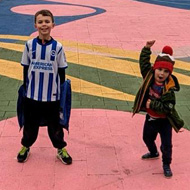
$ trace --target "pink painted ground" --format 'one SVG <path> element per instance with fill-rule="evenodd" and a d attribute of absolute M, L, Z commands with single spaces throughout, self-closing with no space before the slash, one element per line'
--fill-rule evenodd
<path fill-rule="evenodd" d="M 135 1 L 125 0 L 110 1 L 110 0 L 99 1 L 79 0 L 54 0 L 54 2 L 60 2 L 92 6 L 102 8 L 106 10 L 106 12 L 102 14 L 82 19 L 55 27 L 52 33 L 53 36 L 61 38 L 61 39 L 82 42 L 97 45 L 102 45 L 110 47 L 115 47 L 127 50 L 140 50 L 147 40 L 156 39 L 156 44 L 154 45 L 154 49 L 159 51 L 163 46 L 167 44 L 173 47 L 175 51 L 175 56 L 181 57 L 182 56 L 190 56 L 190 38 L 189 34 L 190 16 L 189 11 L 144 3 Z M 72 6 L 66 6 L 64 5 L 57 9 L 57 5 L 52 5 L 43 5 L 43 8 L 48 8 L 56 15 L 66 16 L 71 15 L 85 14 L 93 11 L 92 9 Z M 24 14 L 34 14 L 37 8 L 35 5 L 33 11 L 30 4 L 24 6 L 16 7 L 12 9 L 13 11 Z M 35 33 L 31 35 L 37 35 Z M 46 0 L 49 1 L 53 0 Z"/>
<path fill-rule="evenodd" d="M 55 157 L 56 151 L 52 146 L 47 134 L 46 128 L 41 128 L 38 139 L 31 149 L 31 154 L 28 161 L 23 164 L 17 163 L 15 158 L 17 153 L 20 148 L 20 139 L 22 134 L 18 130 L 17 118 L 13 118 L 0 122 L 0 150 L 1 154 L 0 159 L 0 190 L 23 190 L 27 189 L 32 190 L 58 190 L 62 189 L 77 190 L 89 190 L 93 189 L 104 190 L 126 190 L 130 188 L 132 190 L 148 190 L 146 189 L 162 190 L 167 187 L 171 190 L 188 190 L 187 184 L 190 184 L 189 172 L 190 174 L 190 155 L 188 142 L 190 138 L 190 133 L 185 130 L 179 134 L 173 133 L 173 162 L 172 167 L 174 175 L 172 179 L 165 179 L 162 174 L 161 159 L 150 161 L 141 161 L 140 156 L 148 151 L 142 141 L 142 127 L 144 119 L 143 115 L 136 115 L 133 119 L 130 113 L 126 112 L 103 110 L 77 109 L 73 109 L 70 125 L 70 134 L 66 134 L 66 140 L 68 143 L 68 149 L 74 160 L 73 164 L 69 166 L 65 166 Z M 158 137 L 157 145 L 159 146 L 160 142 Z"/>
<path fill-rule="evenodd" d="M 45 5 L 45 7 L 44 8 L 44 4 L 39 4 L 37 5 L 28 5 L 13 7 L 11 10 L 11 11 L 22 14 L 33 15 L 38 11 L 45 8 L 53 12 L 54 14 L 54 16 L 71 16 L 75 15 L 89 14 L 95 12 L 94 10 L 89 8 L 83 7 L 74 6 L 64 5 Z"/>

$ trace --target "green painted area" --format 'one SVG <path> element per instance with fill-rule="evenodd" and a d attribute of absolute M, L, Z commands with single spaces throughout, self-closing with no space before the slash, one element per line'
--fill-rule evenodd
<path fill-rule="evenodd" d="M 0 48 L 0 53 L 1 51 L 0 55 L 0 59 L 6 59 L 4 60 L 14 61 L 20 63 L 22 55 L 22 53 L 17 51 L 7 50 L 9 49 Z"/>
<path fill-rule="evenodd" d="M 0 76 L 0 120 L 16 116 L 16 107 L 18 95 L 18 90 L 20 86 L 23 82 L 18 80 L 7 78 L 9 77 Z M 128 102 L 117 100 L 101 97 L 90 95 L 82 94 L 73 92 L 72 97 L 72 107 L 75 108 L 92 108 L 107 109 L 118 110 L 131 111 L 132 105 L 130 102 Z"/>
<path fill-rule="evenodd" d="M 17 80 L 2 76 L 0 76 L 0 120 L 1 120 L 15 116 L 16 116 L 16 103 L 18 95 L 17 94 L 19 86 L 22 84 L 22 81 Z"/>
<path fill-rule="evenodd" d="M 74 91 L 72 101 L 72 107 L 75 108 L 92 108 L 109 109 L 120 110 L 119 108 L 120 106 L 124 106 L 126 107 L 125 111 L 131 111 L 132 109 L 132 104 L 129 102 L 117 100 L 101 97 L 89 95 L 79 93 L 75 93 Z"/>
<path fill-rule="evenodd" d="M 174 68 L 174 71 L 178 73 L 183 74 L 189 77 L 190 75 L 190 71 L 184 70 L 185 69 Z"/>
<path fill-rule="evenodd" d="M 134 76 L 127 75 L 119 73 L 113 72 L 114 71 L 109 71 L 102 69 L 95 68 L 87 66 L 78 65 L 73 63 L 68 63 L 68 68 L 66 72 L 71 76 L 96 84 L 101 85 L 105 87 L 112 88 L 112 89 L 127 93 L 129 93 L 133 95 L 135 95 L 137 91 L 137 89 L 140 85 L 142 81 L 142 79 L 138 77 Z"/>

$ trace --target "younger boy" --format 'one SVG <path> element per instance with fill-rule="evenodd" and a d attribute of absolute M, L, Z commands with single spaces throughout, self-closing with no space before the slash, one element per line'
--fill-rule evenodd
<path fill-rule="evenodd" d="M 24 101 L 24 123 L 23 136 L 21 142 L 23 146 L 19 152 L 17 156 L 18 162 L 25 162 L 28 157 L 30 152 L 30 148 L 36 140 L 38 135 L 39 127 L 42 121 L 46 121 L 47 126 L 48 130 L 48 134 L 54 147 L 58 149 L 57 156 L 64 164 L 72 164 L 72 159 L 65 148 L 67 144 L 63 139 L 64 135 L 62 127 L 59 124 L 60 93 L 60 86 L 65 80 L 65 69 L 67 68 L 67 64 L 64 51 L 62 45 L 51 37 L 50 34 L 51 30 L 54 26 L 54 18 L 52 14 L 49 10 L 39 10 L 35 15 L 35 27 L 38 31 L 38 37 L 31 40 L 27 41 L 25 47 L 22 57 L 21 63 L 24 69 L 24 87 L 26 91 L 26 97 Z"/>
<path fill-rule="evenodd" d="M 165 46 L 162 51 L 157 57 L 152 68 L 150 61 L 151 48 L 155 42 L 154 40 L 147 42 L 145 47 L 142 50 L 140 56 L 140 68 L 144 81 L 136 96 L 133 109 L 133 114 L 137 113 L 140 111 L 147 111 L 146 119 L 144 125 L 143 135 L 143 139 L 149 151 L 149 153 L 143 155 L 142 158 L 144 160 L 151 159 L 155 159 L 159 157 L 159 153 L 156 146 L 155 141 L 158 133 L 160 134 L 161 140 L 161 149 L 162 155 L 163 169 L 165 177 L 172 177 L 172 172 L 170 166 L 172 159 L 172 126 L 177 133 L 183 126 L 184 122 L 179 117 L 175 109 L 176 101 L 174 91 L 179 91 L 179 84 L 177 78 L 172 74 L 173 66 L 175 62 L 173 56 L 173 51 L 171 47 Z"/>

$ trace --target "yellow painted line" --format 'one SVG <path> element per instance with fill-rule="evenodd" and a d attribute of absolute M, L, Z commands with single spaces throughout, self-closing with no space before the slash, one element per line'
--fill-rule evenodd
<path fill-rule="evenodd" d="M 24 36 L 14 35 L 0 35 L 0 38 L 3 39 L 12 39 L 26 41 L 32 38 L 33 37 L 28 36 Z"/>
<path fill-rule="evenodd" d="M 85 66 L 92 67 L 105 70 L 119 73 L 127 75 L 136 76 L 141 77 L 141 76 L 138 64 L 130 61 L 121 60 L 108 57 L 105 57 L 97 55 L 89 55 L 82 53 L 81 53 L 77 56 L 75 53 L 66 51 L 66 55 L 68 59 L 68 61 L 74 63 L 72 64 L 76 64 Z M 0 47 L 5 48 L 11 50 L 22 52 L 24 48 L 24 45 L 20 44 L 16 44 L 0 42 Z M 186 85 L 190 85 L 190 77 L 179 73 L 174 72 L 178 79 L 180 84 Z M 182 67 L 186 69 L 186 68 L 190 67 L 188 64 L 184 64 L 184 62 L 176 62 L 175 66 Z"/>
<path fill-rule="evenodd" d="M 138 52 L 123 50 L 115 48 L 110 48 L 110 47 L 87 44 L 73 41 L 66 41 L 61 39 L 57 39 L 65 46 L 76 48 L 76 50 L 85 49 L 90 51 L 85 53 L 87 54 L 90 52 L 94 52 L 94 54 L 101 53 L 107 53 L 114 56 L 115 55 L 128 58 L 132 58 L 138 60 L 140 55 L 139 52 Z M 0 35 L 0 38 L 3 39 L 12 39 L 26 41 L 33 38 L 32 36 L 28 36 L 10 35 Z M 187 70 L 190 71 L 190 64 L 182 61 L 177 60 L 175 64 L 175 67 L 181 69 Z M 153 63 L 156 57 L 156 55 L 152 55 L 152 63 Z M 12 43 L 9 44 L 13 45 Z M 18 45 L 17 43 L 16 46 Z"/>
<path fill-rule="evenodd" d="M 102 97 L 114 99 L 126 101 L 134 101 L 135 96 L 130 94 L 124 93 L 120 91 L 116 90 L 106 87 L 90 82 L 80 79 L 67 75 L 67 79 L 68 77 L 72 82 L 72 84 L 75 83 L 72 86 L 74 92 L 76 92 L 90 95 Z M 77 85 L 76 89 L 75 86 L 75 85 Z"/>
<path fill-rule="evenodd" d="M 132 56 L 139 54 L 136 52 L 124 50 L 113 48 L 112 48 L 105 46 L 94 45 L 88 44 L 72 41 L 66 41 L 59 38 L 54 38 L 56 39 L 64 45 L 65 48 L 66 46 L 75 48 L 80 49 L 88 50 L 92 52 L 101 53 L 107 53 L 119 56 L 126 56 L 126 54 L 127 52 L 129 56 L 131 53 L 131 57 Z M 26 41 L 33 38 L 33 36 L 28 36 L 10 35 L 0 35 L 0 39 L 8 39 L 19 40 Z"/>
<path fill-rule="evenodd" d="M 76 47 L 79 49 L 82 49 L 87 50 L 98 53 L 106 54 L 110 54 L 120 56 L 126 56 L 126 53 L 131 54 L 129 55 L 135 57 L 133 56 L 137 55 L 137 52 L 129 51 L 115 48 L 111 48 L 111 47 L 95 45 L 82 43 L 78 42 L 74 42 L 68 41 L 58 40 L 63 44 L 65 45 L 63 46 Z"/>
<path fill-rule="evenodd" d="M 122 53 L 120 54 L 125 53 L 126 58 L 138 59 L 139 55 L 139 53 L 135 52 L 131 52 L 117 49 L 99 46 L 95 46 L 95 50 L 92 45 L 75 43 L 61 41 L 67 45 L 70 43 L 73 47 L 77 45 L 77 48 L 79 48 L 78 52 L 66 51 L 66 54 L 68 61 L 74 63 L 72 64 L 77 64 L 106 70 L 128 75 L 141 77 L 141 76 L 138 64 L 133 62 L 124 60 L 116 59 L 102 55 L 96 54 L 98 52 L 104 53 L 108 53 L 112 52 L 115 54 Z M 21 44 L 17 44 L 0 42 L 0 47 L 16 51 L 22 52 L 25 46 Z M 174 72 L 176 76 L 177 76 L 180 83 L 186 85 L 190 85 L 190 77 L 185 75 Z M 175 68 L 177 68 L 185 70 L 190 70 L 190 64 L 185 62 L 180 61 L 176 61 L 175 66 Z M 31 38 L 32 37 L 23 36 L 1 35 L 0 34 L 0 38 L 11 39 L 23 40 L 27 40 Z M 89 50 L 85 53 L 80 53 L 80 48 L 88 49 Z M 151 61 L 154 62 L 154 60 L 156 56 L 154 55 L 153 54 Z"/>
<path fill-rule="evenodd" d="M 72 82 L 72 88 L 73 92 L 76 92 L 90 95 L 108 98 L 126 101 L 134 101 L 134 95 L 131 95 L 126 93 L 106 87 L 90 82 L 80 79 L 67 75 L 67 79 L 68 77 Z M 23 69 L 20 63 L 6 60 L 0 59 L 0 75 L 7 76 L 7 77 L 19 80 L 22 80 L 23 76 Z"/>
<path fill-rule="evenodd" d="M 8 43 L 0 42 L 0 47 L 3 48 L 16 51 L 21 52 L 23 52 L 24 48 L 24 45 L 20 44 Z"/>
<path fill-rule="evenodd" d="M 79 62 L 74 62 L 74 58 L 75 60 L 76 61 L 76 57 L 69 56 L 69 61 L 75 64 L 92 67 L 105 70 L 119 73 L 127 75 L 141 77 L 140 71 L 138 63 L 131 62 L 131 61 L 115 59 L 109 57 L 105 57 L 97 55 L 88 55 L 81 53 L 79 55 L 78 61 Z M 173 72 L 173 73 L 178 79 L 180 84 L 186 85 L 190 85 L 190 77 L 183 74 L 177 73 L 178 72 Z M 190 70 L 190 65 L 187 64 L 189 63 L 180 62 L 176 62 L 175 67 L 178 68 L 185 70 L 186 70 L 186 68 Z M 71 55 L 70 52 L 67 52 L 68 55 Z"/>
<path fill-rule="evenodd" d="M 173 76 L 174 74 L 177 78 L 180 84 L 186 85 L 190 85 L 190 76 L 187 76 L 180 73 L 174 72 L 173 71 Z"/>
<path fill-rule="evenodd" d="M 174 68 L 176 68 L 184 70 L 190 71 L 190 64 L 189 63 L 177 60 L 175 63 Z"/>
<path fill-rule="evenodd" d="M 6 76 L 14 79 L 21 80 L 22 80 L 23 76 L 22 78 L 23 71 L 22 69 L 23 69 L 21 65 L 17 62 L 11 61 L 0 59 L 0 75 Z"/>
<path fill-rule="evenodd" d="M 73 64 L 77 64 L 85 66 L 93 67 L 106 70 L 134 76 L 141 76 L 139 72 L 139 68 L 137 64 L 134 64 L 130 62 L 127 63 L 126 61 L 114 59 L 112 58 L 95 55 L 89 55 L 82 53 L 79 54 L 77 58 L 77 56 L 75 53 L 66 51 L 66 55 L 68 62 L 72 62 Z M 16 51 L 23 52 L 24 46 L 25 45 L 20 44 L 16 44 L 0 42 L 0 47 L 7 49 Z"/>

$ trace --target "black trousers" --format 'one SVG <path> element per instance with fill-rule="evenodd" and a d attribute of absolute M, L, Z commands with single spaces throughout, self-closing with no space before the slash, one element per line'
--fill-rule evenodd
<path fill-rule="evenodd" d="M 163 164 L 170 164 L 172 160 L 172 127 L 169 122 L 168 119 L 158 119 L 152 120 L 148 114 L 147 113 L 144 126 L 143 135 L 143 139 L 150 152 L 151 153 L 153 154 L 158 152 L 157 149 L 155 142 L 158 133 L 160 134 L 161 142 L 161 147 L 160 147 L 162 154 L 162 158 Z"/>
<path fill-rule="evenodd" d="M 36 141 L 41 121 L 44 120 L 47 124 L 48 134 L 54 147 L 60 149 L 66 146 L 67 145 L 65 141 L 64 140 L 64 133 L 62 128 L 59 124 L 59 101 L 51 102 L 41 102 L 26 98 L 25 101 L 25 106 L 24 110 L 25 122 L 23 130 L 23 136 L 21 142 L 22 145 L 26 147 L 30 147 Z"/>

